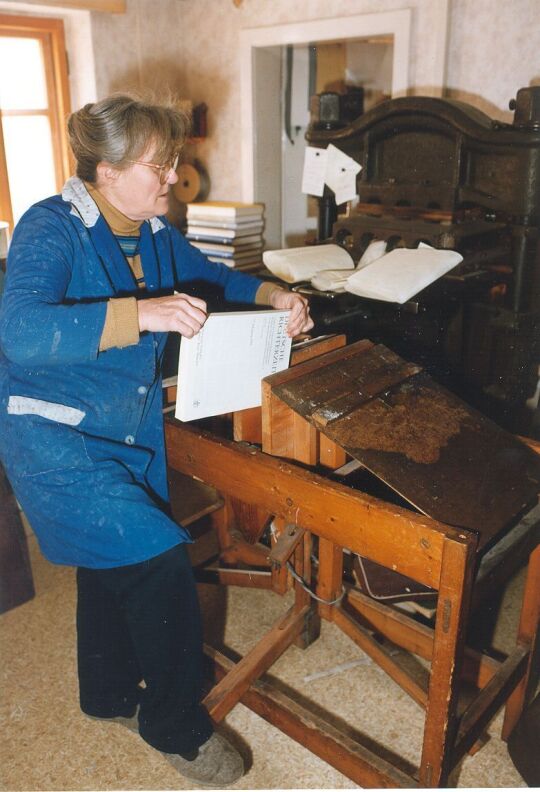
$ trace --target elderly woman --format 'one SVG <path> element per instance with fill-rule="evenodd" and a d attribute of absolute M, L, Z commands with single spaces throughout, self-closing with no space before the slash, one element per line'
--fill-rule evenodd
<path fill-rule="evenodd" d="M 313 327 L 304 298 L 208 260 L 166 220 L 170 186 L 176 182 L 175 166 L 188 129 L 184 117 L 173 108 L 144 104 L 128 96 L 116 96 L 84 107 L 69 118 L 69 133 L 78 175 L 68 180 L 62 192 L 31 207 L 14 231 L 0 316 L 0 456 L 16 494 L 38 538 L 43 554 L 54 563 L 77 566 L 77 624 L 80 706 L 87 715 L 105 719 L 130 719 L 144 740 L 167 756 L 187 779 L 220 787 L 234 781 L 244 773 L 241 756 L 214 728 L 201 702 L 202 644 L 200 616 L 195 585 L 186 549 L 191 536 L 169 516 L 161 400 L 161 360 L 168 331 L 192 337 L 207 319 L 205 301 L 175 291 L 185 282 L 201 279 L 223 288 L 226 299 L 291 310 L 288 329 L 290 336 Z"/>

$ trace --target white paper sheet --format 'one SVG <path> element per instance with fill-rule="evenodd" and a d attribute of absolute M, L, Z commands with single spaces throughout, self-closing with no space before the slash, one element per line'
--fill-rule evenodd
<path fill-rule="evenodd" d="M 325 180 L 326 184 L 334 191 L 336 202 L 339 205 L 356 197 L 357 193 L 356 186 L 356 175 L 361 169 L 361 165 L 332 144 L 327 147 L 327 156 Z"/>
<path fill-rule="evenodd" d="M 347 280 L 350 275 L 350 270 L 324 270 L 315 274 L 311 279 L 311 284 L 315 289 L 323 291 L 330 291 L 341 292 L 345 291 L 345 287 Z"/>
<path fill-rule="evenodd" d="M 305 152 L 303 174 L 301 192 L 307 194 L 317 196 L 323 196 L 327 157 L 327 149 L 307 146 Z"/>
<path fill-rule="evenodd" d="M 354 263 L 349 253 L 339 245 L 325 244 L 263 252 L 263 261 L 266 267 L 275 275 L 288 283 L 294 283 L 311 279 L 317 272 L 327 269 L 341 269 L 354 270 Z"/>
<path fill-rule="evenodd" d="M 367 247 L 359 261 L 356 268 L 358 270 L 364 268 L 381 257 L 386 253 L 387 242 L 383 240 L 373 240 Z"/>
<path fill-rule="evenodd" d="M 363 268 L 354 272 L 347 280 L 346 291 L 363 297 L 402 304 L 460 263 L 463 257 L 455 251 L 440 250 L 423 245 L 416 249 L 395 249 Z"/>
<path fill-rule="evenodd" d="M 291 341 L 286 332 L 290 311 L 267 310 L 210 314 L 200 332 L 191 339 L 183 337 L 180 346 L 177 401 L 175 417 L 183 421 L 212 416 L 261 405 L 261 379 L 288 367 L 291 347 Z"/>
<path fill-rule="evenodd" d="M 301 189 L 303 193 L 316 196 L 322 197 L 325 183 L 334 191 L 336 199 L 338 205 L 355 198 L 357 194 L 356 185 L 356 176 L 362 166 L 331 143 L 327 148 L 307 147 L 305 151 L 302 185 Z"/>
<path fill-rule="evenodd" d="M 348 270 L 324 270 L 317 273 L 311 278 L 311 285 L 317 290 L 340 292 L 346 291 L 346 285 L 347 279 L 353 274 Z M 386 250 L 387 243 L 382 240 L 373 240 L 368 246 L 359 261 L 355 269 L 357 271 L 370 264 L 382 256 Z"/>

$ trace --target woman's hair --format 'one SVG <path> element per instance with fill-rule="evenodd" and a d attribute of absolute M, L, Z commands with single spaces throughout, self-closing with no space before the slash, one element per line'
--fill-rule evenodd
<path fill-rule="evenodd" d="M 153 160 L 159 164 L 164 164 L 172 160 L 184 143 L 190 128 L 190 120 L 187 113 L 170 105 L 151 104 L 129 95 L 119 94 L 86 105 L 71 115 L 68 120 L 68 130 L 71 147 L 77 163 L 76 172 L 80 178 L 92 183 L 96 181 L 96 167 L 99 162 L 107 162 L 120 169 L 128 167 L 128 160 L 139 159 L 152 143 L 156 146 Z"/>

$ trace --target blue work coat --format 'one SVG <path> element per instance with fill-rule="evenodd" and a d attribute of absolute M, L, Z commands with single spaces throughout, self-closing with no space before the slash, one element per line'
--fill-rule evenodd
<path fill-rule="evenodd" d="M 189 533 L 170 518 L 167 512 L 168 495 L 162 413 L 161 364 L 167 334 L 144 332 L 136 345 L 99 351 L 108 298 L 134 295 L 144 299 L 118 243 L 80 179 L 71 178 L 61 194 L 32 206 L 16 226 L 9 252 L 5 287 L 0 308 L 0 457 L 18 499 L 48 559 L 56 563 L 95 568 L 107 568 L 143 562 L 190 538 Z M 141 225 L 140 252 L 146 290 L 154 296 L 169 294 L 183 282 L 201 279 L 223 287 L 226 299 L 252 304 L 261 281 L 207 260 L 163 217 L 155 217 Z"/>

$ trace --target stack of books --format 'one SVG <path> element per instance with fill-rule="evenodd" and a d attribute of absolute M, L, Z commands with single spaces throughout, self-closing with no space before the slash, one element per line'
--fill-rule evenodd
<path fill-rule="evenodd" d="M 187 230 L 186 237 L 190 243 L 201 250 L 210 260 L 243 270 L 254 270 L 261 267 L 263 246 L 264 208 L 262 204 L 225 201 L 210 201 L 187 204 Z"/>

